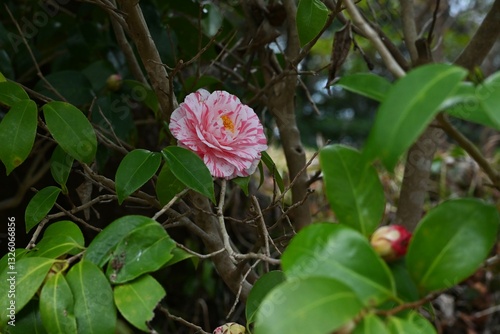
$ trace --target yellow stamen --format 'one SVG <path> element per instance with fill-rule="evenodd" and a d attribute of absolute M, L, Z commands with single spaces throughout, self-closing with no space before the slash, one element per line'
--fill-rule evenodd
<path fill-rule="evenodd" d="M 223 120 L 223 125 L 225 129 L 231 131 L 233 134 L 234 132 L 234 124 L 232 120 L 227 115 L 223 115 L 222 117 L 221 115 L 222 122 Z"/>

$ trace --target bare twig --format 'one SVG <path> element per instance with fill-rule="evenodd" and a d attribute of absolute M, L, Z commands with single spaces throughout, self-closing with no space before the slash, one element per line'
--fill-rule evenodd
<path fill-rule="evenodd" d="M 221 187 L 219 203 L 217 209 L 217 216 L 219 224 L 219 229 L 223 242 L 225 248 L 231 258 L 234 258 L 235 253 L 230 243 L 230 238 L 227 232 L 225 225 L 224 217 L 223 213 L 224 207 L 225 195 L 227 182 L 224 178 L 221 181 Z"/>
<path fill-rule="evenodd" d="M 268 233 L 266 224 L 261 210 L 260 205 L 255 195 L 251 197 L 254 208 L 254 209 L 258 215 L 258 221 L 257 219 L 258 224 L 257 224 L 260 237 L 264 245 L 264 250 L 266 257 L 270 257 L 269 239 L 269 235 Z M 269 267 L 267 261 L 265 265 L 266 272 L 268 272 L 269 271 Z"/>
<path fill-rule="evenodd" d="M 395 60 L 384 44 L 381 40 L 379 36 L 372 28 L 364 19 L 359 12 L 357 8 L 351 0 L 343 0 L 348 12 L 352 19 L 355 24 L 364 34 L 371 42 L 375 48 L 376 48 L 387 67 L 390 72 L 397 78 L 403 77 L 405 74 L 405 72 Z"/>
<path fill-rule="evenodd" d="M 178 247 L 190 254 L 195 256 L 198 258 L 203 259 L 207 259 L 215 256 L 225 251 L 225 248 L 222 248 L 217 251 L 207 254 L 201 254 L 194 251 L 179 243 L 176 243 Z"/>
<path fill-rule="evenodd" d="M 418 59 L 417 51 L 415 46 L 415 42 L 417 39 L 417 33 L 415 21 L 414 7 L 413 0 L 400 0 L 401 13 L 401 17 L 403 25 L 403 31 L 405 43 L 408 50 L 410 54 L 410 57 L 413 63 Z"/>
<path fill-rule="evenodd" d="M 174 196 L 163 208 L 154 215 L 152 219 L 155 220 L 156 220 L 163 214 L 180 198 L 189 190 L 187 188 L 182 191 Z"/>
<path fill-rule="evenodd" d="M 180 317 L 172 315 L 168 310 L 168 309 L 162 306 L 159 306 L 159 310 L 163 312 L 167 317 L 173 320 L 182 324 L 187 327 L 191 328 L 195 330 L 195 333 L 210 334 L 212 333 L 210 333 L 205 331 L 200 327 Z"/>

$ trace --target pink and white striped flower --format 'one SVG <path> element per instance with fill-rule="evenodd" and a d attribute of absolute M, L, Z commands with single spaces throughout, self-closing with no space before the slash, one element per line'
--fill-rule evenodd
<path fill-rule="evenodd" d="M 211 94 L 203 88 L 188 95 L 171 116 L 169 128 L 172 134 L 178 141 L 178 145 L 190 149 L 201 157 L 214 177 L 229 179 L 239 176 L 248 176 L 254 172 L 261 158 L 261 152 L 267 149 L 267 141 L 263 131 L 263 127 L 253 109 L 244 104 L 235 96 L 223 91 L 215 91 Z"/>

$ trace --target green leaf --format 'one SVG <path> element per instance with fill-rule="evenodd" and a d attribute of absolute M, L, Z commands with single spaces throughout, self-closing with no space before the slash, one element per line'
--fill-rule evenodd
<path fill-rule="evenodd" d="M 24 334 L 31 333 L 42 334 L 46 334 L 47 332 L 42 323 L 40 312 L 37 300 L 32 299 L 15 317 L 15 326 L 8 326 L 7 334 Z M 0 325 L 0 331 L 2 328 Z"/>
<path fill-rule="evenodd" d="M 417 287 L 411 277 L 406 266 L 404 258 L 402 260 L 391 263 L 389 267 L 395 280 L 397 293 L 398 297 L 406 302 L 413 302 L 419 300 L 419 292 Z"/>
<path fill-rule="evenodd" d="M 481 84 L 476 88 L 476 92 L 475 96 L 479 99 L 480 104 L 486 113 L 488 117 L 492 120 L 494 124 L 496 129 L 500 128 L 500 114 L 498 110 L 498 106 L 500 105 L 500 71 L 491 76 L 486 79 L 483 84 Z"/>
<path fill-rule="evenodd" d="M 116 284 L 126 282 L 136 278 L 145 273 L 156 271 L 166 264 L 173 256 L 171 252 L 176 246 L 175 242 L 170 238 L 161 224 L 154 221 L 154 223 L 143 225 L 136 228 L 126 235 L 117 245 L 111 254 L 111 258 L 106 273 L 110 281 Z"/>
<path fill-rule="evenodd" d="M 25 212 L 25 216 L 26 232 L 28 232 L 36 225 L 47 215 L 54 205 L 61 190 L 61 189 L 54 186 L 49 186 L 37 192 L 27 205 Z"/>
<path fill-rule="evenodd" d="M 387 328 L 382 320 L 376 315 L 372 313 L 370 313 L 363 317 L 354 330 L 351 334 L 390 334 Z"/>
<path fill-rule="evenodd" d="M 95 264 L 100 267 L 104 266 L 105 263 L 109 261 L 111 253 L 118 243 L 136 228 L 154 224 L 158 224 L 156 221 L 148 217 L 133 215 L 129 215 L 117 219 L 110 224 L 95 237 L 90 244 L 85 252 L 84 259 Z"/>
<path fill-rule="evenodd" d="M 134 192 L 147 182 L 155 174 L 159 167 L 161 162 L 161 154 L 142 149 L 137 149 L 128 153 L 123 159 L 117 169 L 115 178 L 116 190 L 119 204 L 123 203 L 123 200 Z"/>
<path fill-rule="evenodd" d="M 74 312 L 76 319 L 79 333 L 85 334 L 89 333 L 98 334 L 114 334 L 116 325 L 116 311 L 113 300 L 113 293 L 110 285 L 106 278 L 100 269 L 92 263 L 88 261 L 82 260 L 72 267 L 69 271 L 66 277 L 67 282 L 70 286 L 74 301 Z"/>
<path fill-rule="evenodd" d="M 413 311 L 403 318 L 397 317 L 389 317 L 387 322 L 387 326 L 391 334 L 423 334 L 421 333 L 429 334 L 433 334 L 437 333 L 435 329 L 429 321 L 419 314 Z"/>
<path fill-rule="evenodd" d="M 66 254 L 71 254 L 73 255 L 80 251 L 84 248 L 84 237 L 79 227 L 71 221 L 59 221 L 48 226 L 44 233 L 42 238 L 35 248 L 29 251 L 28 256 L 35 256 L 51 258 L 57 258 Z"/>
<path fill-rule="evenodd" d="M 22 258 L 12 265 L 4 268 L 0 275 L 2 282 L 0 285 L 0 296 L 4 296 L 0 300 L 0 308 L 2 311 L 0 314 L 0 328 L 4 326 L 7 322 L 8 311 L 6 312 L 11 305 L 11 301 L 15 302 L 14 308 L 17 313 L 26 305 L 35 294 L 41 285 L 55 260 L 46 258 L 35 257 L 31 258 Z M 6 298 L 13 293 L 12 298 Z M 15 283 L 15 288 L 11 285 Z"/>
<path fill-rule="evenodd" d="M 499 224 L 499 215 L 495 206 L 487 204 L 475 199 L 458 199 L 445 202 L 429 211 L 416 228 L 408 249 L 406 259 L 409 272 L 416 283 L 422 295 L 429 292 L 454 286 L 477 270 L 488 255 L 495 242 Z"/>
<path fill-rule="evenodd" d="M 358 73 L 342 77 L 334 85 L 339 86 L 347 90 L 369 98 L 379 102 L 382 102 L 386 97 L 391 87 L 391 83 L 386 79 L 378 75 L 370 73 Z"/>
<path fill-rule="evenodd" d="M 193 152 L 183 148 L 175 146 L 171 146 L 164 149 L 162 152 L 166 161 L 175 177 L 189 188 L 209 198 L 213 203 L 217 202 L 215 200 L 214 187 L 212 177 L 209 170 L 200 157 Z"/>
<path fill-rule="evenodd" d="M 357 230 L 368 238 L 378 226 L 385 210 L 385 197 L 383 188 L 376 171 L 371 165 L 364 164 L 361 154 L 357 151 L 351 148 L 340 145 L 334 145 L 323 148 L 320 152 L 320 162 L 323 173 L 327 196 L 329 203 L 340 223 L 348 225 Z"/>
<path fill-rule="evenodd" d="M 298 279 L 284 282 L 271 291 L 265 298 L 257 312 L 254 330 L 255 334 L 281 333 L 294 334 L 320 334 L 331 333 L 352 319 L 359 313 L 363 306 L 353 291 L 347 286 L 337 280 L 325 277 L 309 277 L 304 279 Z"/>
<path fill-rule="evenodd" d="M 285 274 L 281 271 L 271 271 L 260 277 L 255 283 L 252 288 L 248 296 L 245 313 L 247 321 L 247 325 L 254 322 L 258 309 L 262 302 L 269 293 L 273 289 L 277 286 L 285 281 Z"/>
<path fill-rule="evenodd" d="M 452 95 L 447 98 L 439 108 L 444 110 L 449 115 L 468 121 L 484 125 L 500 130 L 500 125 L 493 121 L 488 114 L 479 99 L 479 96 L 483 96 L 484 93 L 480 92 L 483 88 L 476 88 L 472 82 L 461 82 Z"/>
<path fill-rule="evenodd" d="M 43 106 L 43 110 L 47 127 L 54 138 L 62 148 L 65 151 L 77 160 L 89 164 L 94 160 L 97 148 L 97 139 L 93 127 L 81 111 L 69 103 L 54 101 L 48 103 Z"/>
<path fill-rule="evenodd" d="M 155 189 L 159 201 L 162 206 L 166 205 L 172 199 L 183 190 L 186 188 L 184 184 L 175 177 L 168 164 L 164 164 L 158 176 Z"/>
<path fill-rule="evenodd" d="M 35 139 L 37 127 L 38 117 L 37 107 L 34 101 L 27 99 L 13 103 L 11 108 L 0 123 L 0 141 L 3 145 L 0 145 L 0 159 L 5 164 L 7 176 L 26 159 L 31 152 Z"/>
<path fill-rule="evenodd" d="M 394 282 L 390 272 L 386 264 L 375 252 L 365 237 L 353 229 L 344 225 L 338 224 L 322 223 L 324 224 L 314 224 L 301 230 L 291 241 L 282 256 L 282 268 L 288 279 L 315 276 L 335 278 L 350 287 L 366 305 L 376 305 L 393 296 L 395 291 Z"/>
<path fill-rule="evenodd" d="M 29 100 L 29 96 L 21 86 L 16 83 L 8 81 L 0 81 L 0 103 L 7 106 L 11 107 L 20 101 Z"/>
<path fill-rule="evenodd" d="M 248 189 L 250 181 L 251 176 L 246 176 L 248 177 L 238 177 L 231 180 L 233 182 L 240 187 L 240 188 L 247 197 L 249 193 L 249 189 Z"/>
<path fill-rule="evenodd" d="M 146 323 L 152 320 L 154 316 L 153 310 L 154 310 L 159 302 L 165 297 L 166 293 L 162 286 L 152 277 L 148 275 L 143 275 L 135 280 L 115 287 L 114 292 L 114 298 L 116 306 L 125 319 L 139 329 L 146 332 L 151 332 L 146 324 Z"/>
<path fill-rule="evenodd" d="M 409 73 L 393 85 L 378 110 L 375 122 L 367 141 L 363 154 L 369 161 L 379 158 L 388 170 L 392 170 L 400 157 L 411 145 L 425 129 L 439 111 L 439 107 L 466 75 L 468 71 L 459 67 L 443 64 L 432 64 L 419 67 Z"/>
<path fill-rule="evenodd" d="M 52 176 L 57 183 L 62 187 L 63 194 L 68 194 L 68 190 L 66 186 L 67 181 L 74 161 L 73 157 L 68 154 L 58 145 L 53 152 L 50 163 L 50 168 Z"/>
<path fill-rule="evenodd" d="M 277 169 L 276 165 L 272 159 L 267 152 L 263 151 L 265 152 L 260 153 L 262 154 L 262 158 L 261 159 L 262 161 L 266 166 L 272 174 L 277 185 L 281 192 L 284 192 L 284 183 L 282 178 Z"/>
<path fill-rule="evenodd" d="M 177 247 L 171 250 L 172 257 L 168 261 L 165 266 L 170 266 L 174 264 L 190 258 L 195 258 L 195 255 L 189 253 Z"/>
<path fill-rule="evenodd" d="M 56 334 L 77 333 L 77 326 L 74 314 L 74 304 L 73 295 L 69 286 L 62 272 L 59 272 L 50 277 L 43 286 L 40 296 L 40 313 L 44 326 L 48 332 Z"/>
<path fill-rule="evenodd" d="M 297 9 L 296 19 L 297 29 L 301 46 L 302 47 L 309 42 L 320 33 L 327 20 L 328 14 L 328 8 L 319 0 L 300 0 Z"/>

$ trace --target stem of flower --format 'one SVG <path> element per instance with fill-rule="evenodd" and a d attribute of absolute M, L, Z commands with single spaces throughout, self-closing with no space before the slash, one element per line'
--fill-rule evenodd
<path fill-rule="evenodd" d="M 219 227 L 220 231 L 223 241 L 224 247 L 233 261 L 235 262 L 235 253 L 230 244 L 230 239 L 225 226 L 224 216 L 223 213 L 225 197 L 226 189 L 226 179 L 221 179 L 221 189 L 219 202 L 217 211 L 217 215 L 219 223 Z"/>

